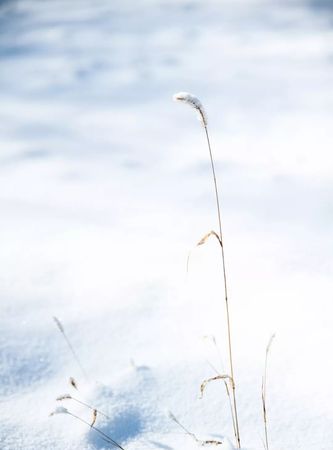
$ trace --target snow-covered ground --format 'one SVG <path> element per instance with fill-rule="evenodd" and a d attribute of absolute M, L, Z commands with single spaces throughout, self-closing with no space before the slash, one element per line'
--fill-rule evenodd
<path fill-rule="evenodd" d="M 173 93 L 184 89 L 198 95 L 206 107 L 222 196 L 238 405 L 243 446 L 261 450 L 263 433 L 260 397 L 260 388 L 266 344 L 272 332 L 277 334 L 269 356 L 268 401 L 271 450 L 328 450 L 333 448 L 332 278 L 333 232 L 333 159 L 332 155 L 333 73 L 332 67 L 333 11 L 330 1 L 216 0 L 16 0 L 0 2 L 0 212 L 0 306 L 0 446 L 1 450 L 88 450 L 110 448 L 93 430 L 66 414 L 47 417 L 56 406 L 56 396 L 68 393 L 103 410 L 109 418 L 97 417 L 96 425 L 127 449 L 175 450 L 196 448 L 196 443 L 169 419 L 168 410 L 201 439 L 233 438 L 223 384 L 209 384 L 204 399 L 199 399 L 200 382 L 214 374 L 211 364 L 226 372 L 209 336 L 215 336 L 226 367 L 224 307 L 219 252 L 214 239 L 195 250 L 195 244 L 209 229 L 217 228 L 213 187 L 203 131 L 192 110 L 171 101 Z M 89 378 L 84 380 L 53 320 L 54 315 L 60 318 Z M 68 399 L 62 405 L 90 422 L 92 412 Z M 68 382 L 70 375 L 76 379 L 80 391 L 75 391 Z M 189 271 L 185 266 L 190 249 Z"/>

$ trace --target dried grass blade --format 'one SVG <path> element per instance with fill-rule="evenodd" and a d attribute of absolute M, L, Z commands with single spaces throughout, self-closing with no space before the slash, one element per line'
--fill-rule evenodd
<path fill-rule="evenodd" d="M 205 380 L 201 383 L 200 390 L 201 394 L 201 398 L 203 397 L 204 391 L 207 385 L 208 384 L 213 381 L 218 380 L 229 380 L 231 384 L 232 388 L 234 386 L 234 382 L 232 377 L 231 376 L 226 374 L 221 374 L 223 375 L 218 375 Z"/>
<path fill-rule="evenodd" d="M 97 417 L 97 410 L 95 409 L 93 410 L 93 414 L 92 423 L 90 425 L 91 429 L 93 427 L 96 421 Z"/>
<path fill-rule="evenodd" d="M 220 236 L 213 230 L 212 230 L 204 236 L 203 237 L 197 244 L 197 246 L 199 246 L 205 244 L 208 239 L 212 236 L 214 236 L 218 241 L 221 247 L 222 247 L 222 242 Z"/>

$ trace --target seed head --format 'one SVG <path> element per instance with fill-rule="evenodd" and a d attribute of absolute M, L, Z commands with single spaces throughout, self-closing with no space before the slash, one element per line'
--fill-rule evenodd
<path fill-rule="evenodd" d="M 56 398 L 56 401 L 62 401 L 66 399 L 70 399 L 72 398 L 70 394 L 65 394 L 63 395 L 62 395 Z"/>
<path fill-rule="evenodd" d="M 73 377 L 70 377 L 69 380 L 69 384 L 77 390 L 78 390 L 78 387 L 76 381 Z"/>
<path fill-rule="evenodd" d="M 62 324 L 60 320 L 55 316 L 53 316 L 53 319 L 56 325 L 61 332 L 64 333 L 64 329 Z"/>
<path fill-rule="evenodd" d="M 190 106 L 196 110 L 197 110 L 199 117 L 199 119 L 206 128 L 207 124 L 207 117 L 202 104 L 199 99 L 195 96 L 187 92 L 179 92 L 173 96 L 174 101 L 179 101 L 189 105 Z"/>
<path fill-rule="evenodd" d="M 55 410 L 49 415 L 52 416 L 58 414 L 68 414 L 68 410 L 64 407 L 60 406 L 56 407 Z"/>

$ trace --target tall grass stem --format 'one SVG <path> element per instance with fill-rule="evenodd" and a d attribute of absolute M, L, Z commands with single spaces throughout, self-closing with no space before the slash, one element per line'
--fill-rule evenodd
<path fill-rule="evenodd" d="M 270 349 L 270 348 L 275 337 L 274 333 L 270 338 L 266 348 L 265 361 L 263 378 L 262 379 L 262 402 L 263 416 L 264 424 L 265 442 L 265 446 L 266 450 L 269 450 L 268 429 L 267 405 L 266 386 L 267 388 L 267 377 L 268 357 Z"/>
<path fill-rule="evenodd" d="M 223 241 L 222 228 L 221 209 L 219 197 L 215 167 L 213 155 L 210 140 L 207 124 L 207 122 L 203 120 L 202 122 L 204 127 L 210 159 L 213 178 L 215 195 L 217 212 L 218 219 L 221 254 L 223 273 L 224 290 L 225 296 L 225 300 L 227 323 L 228 347 L 230 374 L 234 381 L 234 374 L 233 361 L 230 317 L 228 297 L 228 293 L 227 280 L 225 258 Z M 235 387 L 235 382 L 232 385 L 232 393 L 236 434 L 237 447 L 240 448 L 241 447 L 239 426 L 237 409 L 237 405 Z"/>
<path fill-rule="evenodd" d="M 110 437 L 99 429 L 89 423 L 80 417 L 76 415 L 69 411 L 67 411 L 67 413 L 76 419 L 87 425 L 91 428 L 95 430 L 96 432 L 100 434 L 101 438 L 105 441 L 109 443 L 115 447 L 119 448 L 120 450 L 124 450 L 124 448 Z"/>
<path fill-rule="evenodd" d="M 56 325 L 63 337 L 66 343 L 72 354 L 72 355 L 81 371 L 87 382 L 89 378 L 87 374 L 80 361 L 78 356 L 71 343 L 66 333 L 63 325 L 61 321 L 55 316 L 54 315 L 53 319 Z"/>

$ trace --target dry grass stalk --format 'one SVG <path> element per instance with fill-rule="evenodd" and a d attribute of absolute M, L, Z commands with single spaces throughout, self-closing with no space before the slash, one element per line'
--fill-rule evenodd
<path fill-rule="evenodd" d="M 230 394 L 230 390 L 226 379 L 223 380 L 226 390 L 226 394 L 227 394 L 230 411 L 231 415 L 232 423 L 233 430 L 235 439 L 237 440 L 237 435 L 235 419 L 234 414 L 232 402 L 231 396 Z"/>
<path fill-rule="evenodd" d="M 54 315 L 53 319 L 56 325 L 63 337 L 74 358 L 82 373 L 85 379 L 88 380 L 88 378 L 87 374 L 80 361 L 70 341 L 65 332 L 63 325 L 59 319 L 55 316 Z"/>
<path fill-rule="evenodd" d="M 183 426 L 171 411 L 169 411 L 169 415 L 170 419 L 174 421 L 181 429 L 195 441 L 198 443 L 200 442 L 199 440 L 194 433 L 190 432 L 185 426 Z"/>
<path fill-rule="evenodd" d="M 219 237 L 221 253 L 224 287 L 224 297 L 227 319 L 227 328 L 228 346 L 229 362 L 231 378 L 234 380 L 233 357 L 232 350 L 231 325 L 229 307 L 226 269 L 223 240 L 222 229 L 221 210 L 214 162 L 210 140 L 208 129 L 207 117 L 200 101 L 193 95 L 185 92 L 181 92 L 174 95 L 174 100 L 183 102 L 196 109 L 199 114 L 205 133 L 211 165 L 214 187 L 218 222 L 219 226 Z M 233 383 L 232 390 L 233 407 L 235 420 L 236 432 L 236 444 L 239 449 L 241 446 L 240 435 L 238 419 L 237 406 L 235 388 L 235 383 Z"/>
<path fill-rule="evenodd" d="M 190 272 L 189 271 L 189 264 L 191 256 L 191 249 L 188 253 L 186 267 L 186 273 Z"/>
<path fill-rule="evenodd" d="M 236 428 L 234 414 L 231 396 L 230 394 L 230 390 L 228 384 L 227 379 L 222 379 L 223 382 L 225 386 L 226 392 L 228 398 L 228 402 L 232 421 L 232 425 L 235 439 L 237 440 Z M 210 335 L 212 336 L 203 336 L 204 340 L 211 340 L 217 352 L 220 362 L 221 369 L 224 366 L 222 356 L 221 354 L 214 335 Z M 209 365 L 217 375 L 220 375 L 219 371 L 218 371 L 212 363 L 207 359 L 206 360 Z M 201 393 L 201 399 L 203 394 L 204 393 Z"/>
<path fill-rule="evenodd" d="M 61 401 L 69 399 L 74 401 L 90 409 L 90 410 L 98 412 L 101 415 L 110 420 L 110 417 L 98 409 L 76 398 L 69 394 L 65 394 L 56 398 L 56 401 Z"/>
<path fill-rule="evenodd" d="M 184 425 L 180 423 L 178 419 L 176 418 L 172 412 L 169 412 L 169 416 L 171 420 L 172 420 L 188 435 L 198 444 L 202 446 L 209 445 L 220 445 L 224 442 L 221 441 L 215 440 L 202 440 L 198 439 L 196 435 L 188 430 Z"/>
<path fill-rule="evenodd" d="M 267 399 L 266 395 L 267 377 L 268 356 L 273 341 L 275 337 L 274 333 L 270 338 L 266 348 L 265 361 L 264 372 L 262 380 L 261 395 L 262 393 L 262 400 L 263 418 L 264 422 L 265 442 L 265 450 L 269 450 L 268 431 L 268 426 L 267 421 L 268 423 L 267 412 Z"/>
<path fill-rule="evenodd" d="M 115 441 L 109 436 L 105 433 L 96 427 L 95 428 L 94 423 L 91 424 L 85 420 L 71 412 L 67 409 L 63 407 L 57 407 L 49 416 L 53 416 L 57 414 L 67 414 L 78 420 L 86 425 L 91 429 L 92 429 L 100 435 L 101 439 L 115 447 L 119 448 L 121 450 L 125 450 L 122 446 Z"/>

